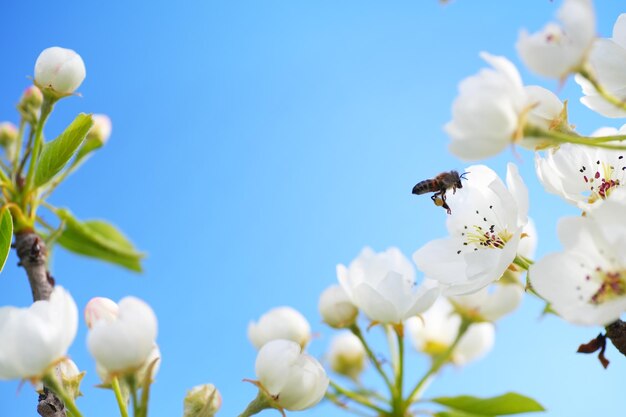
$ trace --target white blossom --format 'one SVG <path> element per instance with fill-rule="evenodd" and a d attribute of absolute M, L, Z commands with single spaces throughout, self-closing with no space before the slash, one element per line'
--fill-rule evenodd
<path fill-rule="evenodd" d="M 480 56 L 494 68 L 484 68 L 477 74 L 467 78 L 460 83 L 458 96 L 452 105 L 452 120 L 445 125 L 444 129 L 452 140 L 449 146 L 451 153 L 464 160 L 477 160 L 496 155 L 510 145 L 516 143 L 533 148 L 536 144 L 537 140 L 524 138 L 524 127 L 528 124 L 547 129 L 559 124 L 562 116 L 563 105 L 557 97 L 548 90 L 537 86 L 523 86 L 520 74 L 512 63 L 503 57 L 491 55 L 483 52 Z"/>
<path fill-rule="evenodd" d="M 143 301 L 134 297 L 125 297 L 118 304 L 119 310 L 117 316 L 107 316 L 94 322 L 88 334 L 87 343 L 89 351 L 103 369 L 110 374 L 134 372 L 143 366 L 149 356 L 153 351 L 157 334 L 157 320 L 151 308 Z"/>
<path fill-rule="evenodd" d="M 360 374 L 364 369 L 366 364 L 366 351 L 362 343 L 357 336 L 350 332 L 346 331 L 333 337 L 330 346 L 326 355 L 331 369 L 338 374 L 347 376 L 353 379 L 357 379 Z"/>
<path fill-rule="evenodd" d="M 302 352 L 301 346 L 296 342 L 278 339 L 266 343 L 258 352 L 255 367 L 256 374 L 261 386 L 282 408 L 293 411 L 306 409 L 315 406 L 323 397 L 329 384 L 329 380 L 323 367 L 314 357 Z"/>
<path fill-rule="evenodd" d="M 357 258 L 347 267 L 341 264 L 337 266 L 337 274 L 339 282 L 353 303 L 373 321 L 380 323 L 399 324 L 408 318 L 424 311 L 432 304 L 439 294 L 440 290 L 436 282 L 429 280 L 425 280 L 417 287 L 415 279 L 415 271 L 409 260 L 404 256 L 398 248 L 392 247 L 383 252 L 377 253 L 367 246 L 361 252 Z"/>
<path fill-rule="evenodd" d="M 456 339 L 461 322 L 460 316 L 454 313 L 453 306 L 443 297 L 436 301 L 434 305 L 419 317 L 410 318 L 406 323 L 407 330 L 415 349 L 436 358 L 446 351 Z M 492 349 L 495 338 L 495 330 L 493 324 L 486 322 L 471 325 L 452 353 L 451 361 L 458 365 L 464 365 L 483 356 Z"/>
<path fill-rule="evenodd" d="M 626 190 L 619 189 L 599 207 L 586 216 L 562 218 L 558 224 L 558 236 L 564 248 L 562 252 L 552 253 L 546 256 L 531 266 L 529 275 L 533 289 L 541 296 L 550 303 L 552 309 L 564 319 L 576 324 L 589 325 L 606 325 L 618 319 L 626 309 Z"/>
<path fill-rule="evenodd" d="M 537 74 L 548 77 L 560 79 L 564 78 L 571 72 L 576 72 L 584 63 L 587 55 L 596 36 L 595 17 L 591 0 L 565 0 L 558 12 L 558 17 L 562 25 L 550 22 L 541 30 L 531 35 L 525 30 L 521 31 L 516 47 L 521 58 L 527 67 Z"/>
<path fill-rule="evenodd" d="M 497 175 L 489 168 L 483 165 L 477 165 L 467 168 L 467 179 L 463 188 L 448 197 L 448 204 L 453 211 L 447 220 L 449 237 L 431 241 L 416 251 L 412 257 L 419 268 L 427 277 L 438 281 L 443 287 L 444 295 L 460 295 L 475 292 L 500 278 L 516 257 L 523 229 L 527 222 L 528 200 L 527 190 L 514 164 L 509 164 L 506 178 L 508 189 Z"/>
<path fill-rule="evenodd" d="M 76 334 L 78 322 L 78 313 L 76 305 L 70 294 L 60 286 L 56 286 L 52 292 L 49 300 L 36 301 L 29 308 L 5 307 L 0 308 L 0 379 L 39 379 L 58 362 L 63 359 Z"/>
<path fill-rule="evenodd" d="M 273 308 L 259 318 L 258 322 L 250 322 L 248 326 L 248 337 L 252 344 L 258 349 L 271 340 L 280 339 L 291 340 L 305 347 L 311 339 L 311 329 L 309 324 L 305 317 L 295 309 L 287 306 Z"/>
<path fill-rule="evenodd" d="M 583 211 L 589 211 L 599 206 L 615 189 L 623 187 L 626 182 L 626 163 L 624 151 L 597 148 L 574 144 L 564 144 L 559 147 L 546 150 L 543 156 L 538 152 L 535 156 L 535 163 L 537 175 L 547 192 L 558 195 L 568 202 L 575 205 Z M 619 132 L 614 129 L 602 129 L 594 133 L 594 136 L 622 134 L 626 133 L 626 125 L 621 128 Z"/>
<path fill-rule="evenodd" d="M 321 316 L 325 323 L 334 328 L 344 328 L 354 324 L 358 315 L 358 309 L 351 301 L 347 294 L 341 286 L 335 284 L 324 290 L 320 297 L 318 307 Z"/>
<path fill-rule="evenodd" d="M 593 44 L 588 61 L 592 73 L 607 92 L 623 102 L 626 101 L 626 66 L 626 13 L 619 15 L 613 29 L 613 37 L 609 39 L 599 38 Z M 626 111 L 610 103 L 600 96 L 590 82 L 580 75 L 576 75 L 575 80 L 581 86 L 584 96 L 580 100 L 584 105 L 606 117 L 616 118 L 621 117 L 626 117 Z"/>
<path fill-rule="evenodd" d="M 50 91 L 59 96 L 72 94 L 80 85 L 83 81 L 86 75 L 86 71 L 84 63 L 80 55 L 72 50 L 59 47 L 50 47 L 41 52 L 35 64 L 35 83 L 43 92 Z"/>

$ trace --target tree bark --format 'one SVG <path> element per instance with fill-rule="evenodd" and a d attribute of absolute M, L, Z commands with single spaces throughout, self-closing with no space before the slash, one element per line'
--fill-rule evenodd
<path fill-rule="evenodd" d="M 23 232 L 15 234 L 15 241 L 14 245 L 19 259 L 19 265 L 24 268 L 28 277 L 33 297 L 33 301 L 48 300 L 54 288 L 54 280 L 47 270 L 47 248 L 45 242 L 36 233 L 32 232 Z M 39 397 L 39 402 L 37 408 L 39 415 L 43 417 L 66 417 L 65 408 L 62 401 L 44 387 L 44 391 Z"/>

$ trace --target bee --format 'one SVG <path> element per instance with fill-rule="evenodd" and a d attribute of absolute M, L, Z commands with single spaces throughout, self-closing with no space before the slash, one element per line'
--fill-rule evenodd
<path fill-rule="evenodd" d="M 431 197 L 436 206 L 441 206 L 447 210 L 447 214 L 451 214 L 451 210 L 446 201 L 446 192 L 450 189 L 452 189 L 454 194 L 457 189 L 462 188 L 462 184 L 461 179 L 466 179 L 465 176 L 467 172 L 460 174 L 456 171 L 443 172 L 432 179 L 423 180 L 419 182 L 413 187 L 412 194 L 420 195 L 431 192 L 435 193 Z"/>

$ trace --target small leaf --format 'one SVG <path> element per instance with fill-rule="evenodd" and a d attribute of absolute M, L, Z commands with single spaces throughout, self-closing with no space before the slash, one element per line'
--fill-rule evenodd
<path fill-rule="evenodd" d="M 488 416 L 481 414 L 482 415 L 474 414 L 470 414 L 465 412 L 453 410 L 447 410 L 445 411 L 441 411 L 434 414 L 434 417 L 496 417 L 494 416 Z"/>
<path fill-rule="evenodd" d="M 0 271 L 3 269 L 9 254 L 11 246 L 13 234 L 13 224 L 12 217 L 8 208 L 4 208 L 0 213 Z"/>
<path fill-rule="evenodd" d="M 469 396 L 447 397 L 441 397 L 433 399 L 432 402 L 440 404 L 456 410 L 481 416 L 497 416 L 524 413 L 531 412 L 546 411 L 538 402 L 531 398 L 515 393 L 507 393 L 505 394 L 491 398 L 481 398 Z"/>
<path fill-rule="evenodd" d="M 91 257 L 122 266 L 128 269 L 138 272 L 142 272 L 141 261 L 145 255 L 135 249 L 133 244 L 114 226 L 102 220 L 90 220 L 82 222 L 76 219 L 68 210 L 60 209 L 55 212 L 65 223 L 65 229 L 57 241 L 62 247 L 75 253 Z"/>
<path fill-rule="evenodd" d="M 80 146 L 93 125 L 92 115 L 81 113 L 76 118 L 56 139 L 44 144 L 35 169 L 35 186 L 39 187 L 45 184 L 64 168 Z"/>

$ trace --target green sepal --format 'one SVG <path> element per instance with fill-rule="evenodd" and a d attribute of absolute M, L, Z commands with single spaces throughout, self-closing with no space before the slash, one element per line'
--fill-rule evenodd
<path fill-rule="evenodd" d="M 141 260 L 145 257 L 144 253 L 137 251 L 132 243 L 114 226 L 102 220 L 95 220 L 79 221 L 66 209 L 57 209 L 56 213 L 65 223 L 65 229 L 56 242 L 66 249 L 75 253 L 91 257 L 121 266 L 136 272 L 142 272 Z"/>
<path fill-rule="evenodd" d="M 56 176 L 67 164 L 79 148 L 93 124 L 92 115 L 81 113 L 74 120 L 58 137 L 51 141 L 44 144 L 39 157 L 36 163 L 34 181 L 34 185 L 37 187 L 44 185 Z"/>

